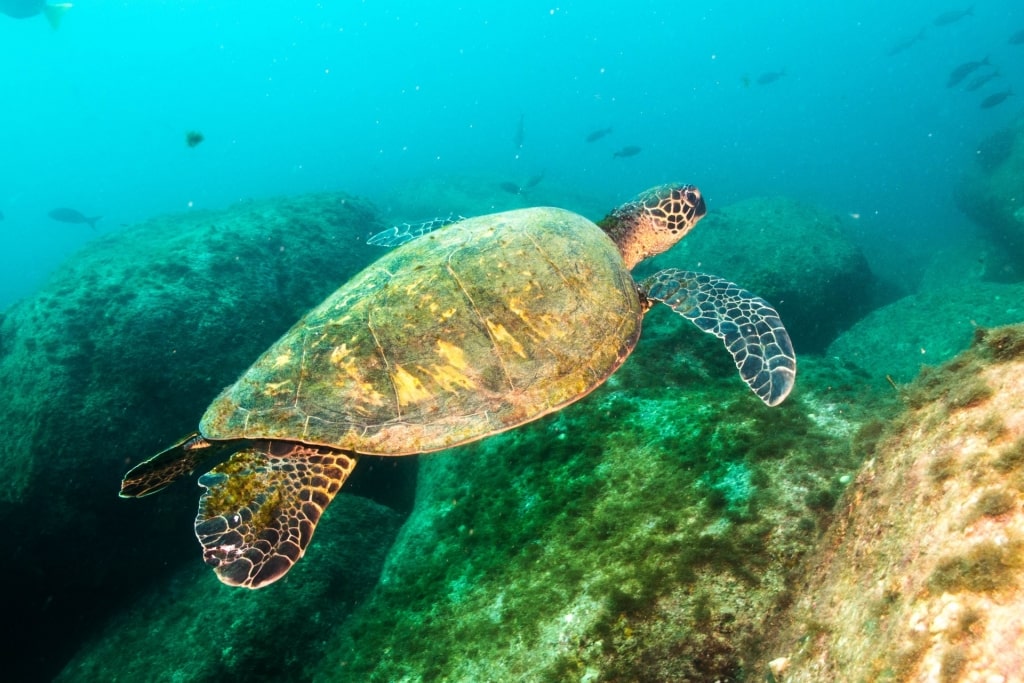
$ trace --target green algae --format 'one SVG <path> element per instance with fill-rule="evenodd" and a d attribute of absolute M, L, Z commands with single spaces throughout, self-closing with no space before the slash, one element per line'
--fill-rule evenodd
<path fill-rule="evenodd" d="M 982 405 L 992 397 L 995 391 L 984 378 L 984 371 L 993 365 L 1017 360 L 1024 352 L 1024 334 L 1018 325 L 998 328 L 975 328 L 971 347 L 946 363 L 933 367 L 923 367 L 918 377 L 911 385 L 898 387 L 900 398 L 908 410 L 894 418 L 891 429 L 898 430 L 910 423 L 921 419 L 921 409 L 934 404 L 940 405 L 944 409 L 930 411 L 921 427 L 929 429 L 946 419 L 950 412 Z M 984 417 L 980 430 L 991 441 L 997 440 L 1006 429 L 1002 416 L 993 411 Z M 951 454 L 940 454 L 931 465 L 930 475 L 939 482 L 948 476 L 958 466 Z"/>
<path fill-rule="evenodd" d="M 992 517 L 999 516 L 1008 512 L 1015 508 L 1017 504 L 1017 496 L 1003 489 L 992 490 L 986 491 L 977 502 L 975 506 L 975 514 L 978 516 L 987 516 Z"/>
<path fill-rule="evenodd" d="M 920 408 L 940 399 L 950 409 L 966 408 L 978 404 L 991 397 L 993 392 L 986 382 L 974 372 L 979 364 L 979 360 L 969 355 L 963 355 L 948 363 L 934 368 L 930 367 L 923 368 L 918 380 L 907 389 L 904 394 L 905 400 L 911 408 Z"/>
<path fill-rule="evenodd" d="M 996 469 L 1001 472 L 1006 473 L 1021 468 L 1024 464 L 1024 437 L 1021 437 L 1001 451 L 993 463 Z"/>
<path fill-rule="evenodd" d="M 927 471 L 928 475 L 934 482 L 939 483 L 948 479 L 957 474 L 960 468 L 960 463 L 954 450 L 949 448 L 945 448 L 937 452 L 929 462 Z"/>
<path fill-rule="evenodd" d="M 207 488 L 202 500 L 202 514 L 207 519 L 220 516 L 227 518 L 246 508 L 253 514 L 249 523 L 256 531 L 268 528 L 277 514 L 284 499 L 283 488 L 287 485 L 285 473 L 272 471 L 264 453 L 254 449 L 238 451 L 228 460 L 211 470 L 211 474 L 219 475 L 216 483 Z"/>
<path fill-rule="evenodd" d="M 1009 326 L 994 329 L 978 328 L 975 334 L 975 344 L 983 347 L 995 362 L 1005 362 L 1024 357 L 1024 330 L 1019 326 Z"/>
<path fill-rule="evenodd" d="M 941 559 L 930 575 L 927 583 L 930 591 L 935 594 L 946 592 L 953 593 L 966 591 L 984 593 L 992 592 L 1015 585 L 1019 571 L 1024 565 L 1024 541 L 1014 540 L 1004 543 L 987 540 L 975 544 L 968 551 Z"/>
<path fill-rule="evenodd" d="M 942 683 L 953 683 L 958 680 L 964 668 L 969 660 L 969 656 L 965 648 L 960 645 L 955 645 L 946 649 L 943 653 L 940 666 L 939 679 Z"/>

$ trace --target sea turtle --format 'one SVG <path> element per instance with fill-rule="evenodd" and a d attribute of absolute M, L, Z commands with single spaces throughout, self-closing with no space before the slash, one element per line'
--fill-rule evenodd
<path fill-rule="evenodd" d="M 657 300 L 723 340 L 743 379 L 768 406 L 780 404 L 794 385 L 796 360 L 789 337 L 772 305 L 720 277 L 673 269 L 663 270 L 637 284 L 629 272 L 639 261 L 670 248 L 706 214 L 705 202 L 696 186 L 673 185 L 654 188 L 611 212 L 599 226 L 574 213 L 556 208 L 532 208 L 465 219 L 428 232 L 388 252 L 310 311 L 211 404 L 193 434 L 127 472 L 122 483 L 121 497 L 150 495 L 212 456 L 232 456 L 198 479 L 203 491 L 194 528 L 207 561 L 224 583 L 258 589 L 280 578 L 302 557 L 323 512 L 363 454 L 402 456 L 446 449 L 522 425 L 579 400 L 602 383 L 625 361 L 639 339 L 642 317 Z M 396 243 L 412 238 L 417 230 L 392 230 L 377 236 L 376 243 Z"/>

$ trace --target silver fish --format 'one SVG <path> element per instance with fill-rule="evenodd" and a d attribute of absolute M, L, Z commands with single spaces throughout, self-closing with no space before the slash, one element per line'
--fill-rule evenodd
<path fill-rule="evenodd" d="M 916 35 L 912 37 L 899 42 L 893 45 L 886 53 L 887 56 L 894 56 L 903 52 L 926 38 L 926 29 L 922 28 Z"/>
<path fill-rule="evenodd" d="M 972 92 L 979 89 L 993 79 L 1000 76 L 998 69 L 993 71 L 979 76 L 973 79 L 965 88 L 966 91 Z"/>
<path fill-rule="evenodd" d="M 947 87 L 953 87 L 961 82 L 969 75 L 981 67 L 990 64 L 987 55 L 982 61 L 970 61 L 962 64 L 955 68 L 950 74 L 947 83 Z"/>
<path fill-rule="evenodd" d="M 544 178 L 544 172 L 538 173 L 540 174 L 535 175 L 528 179 L 526 183 L 522 186 L 521 190 L 528 190 L 533 188 L 537 186 Z"/>
<path fill-rule="evenodd" d="M 994 107 L 1001 103 L 1014 93 L 1010 89 L 993 94 L 985 98 L 980 104 L 980 108 L 986 109 Z"/>
<path fill-rule="evenodd" d="M 95 223 L 102 218 L 101 216 L 89 217 L 74 209 L 66 208 L 60 208 L 52 210 L 48 213 L 49 217 L 57 221 L 75 224 L 89 224 L 91 228 L 95 230 Z"/>
<path fill-rule="evenodd" d="M 954 10 L 948 11 L 936 17 L 932 23 L 936 26 L 943 26 L 951 24 L 961 20 L 966 17 L 973 15 L 973 5 L 964 10 Z"/>
<path fill-rule="evenodd" d="M 786 75 L 784 67 L 782 70 L 775 72 L 768 72 L 764 73 L 758 77 L 756 82 L 760 85 L 766 85 L 777 81 Z"/>
<path fill-rule="evenodd" d="M 626 146 L 617 151 L 613 153 L 613 158 L 621 158 L 630 157 L 634 156 L 638 154 L 642 151 L 641 147 L 637 146 Z"/>

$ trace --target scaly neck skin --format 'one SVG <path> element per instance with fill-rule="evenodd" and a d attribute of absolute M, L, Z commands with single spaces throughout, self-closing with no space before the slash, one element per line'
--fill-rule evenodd
<path fill-rule="evenodd" d="M 642 239 L 640 239 L 639 220 L 635 212 L 625 213 L 617 209 L 611 212 L 602 220 L 598 224 L 612 240 L 616 245 L 625 262 L 627 269 L 631 271 L 639 262 L 660 252 L 648 253 Z"/>

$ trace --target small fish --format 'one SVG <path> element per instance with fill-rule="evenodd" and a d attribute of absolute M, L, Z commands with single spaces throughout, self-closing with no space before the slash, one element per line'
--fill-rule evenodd
<path fill-rule="evenodd" d="M 516 149 L 522 148 L 524 141 L 525 134 L 524 125 L 524 114 L 521 113 L 516 131 L 514 135 L 513 142 Z"/>
<path fill-rule="evenodd" d="M 947 83 L 947 87 L 953 87 L 961 82 L 969 75 L 979 68 L 990 64 L 987 56 L 982 61 L 971 61 L 963 63 L 954 69 L 950 74 Z"/>
<path fill-rule="evenodd" d="M 990 81 L 1000 75 L 998 69 L 986 74 L 983 74 L 973 79 L 965 88 L 966 91 L 973 92 L 978 90 Z"/>
<path fill-rule="evenodd" d="M 201 132 L 197 131 L 188 131 L 185 137 L 186 145 L 192 149 L 204 141 L 204 136 Z"/>
<path fill-rule="evenodd" d="M 1024 29 L 1021 29 L 1009 37 L 1008 43 L 1014 45 L 1019 45 L 1024 44 Z"/>
<path fill-rule="evenodd" d="M 612 154 L 613 158 L 622 158 L 635 156 L 641 152 L 642 148 L 638 146 L 626 146 L 617 151 Z"/>
<path fill-rule="evenodd" d="M 521 189 L 519 185 L 510 181 L 506 181 L 499 184 L 500 189 L 511 194 L 517 195 L 521 194 Z"/>
<path fill-rule="evenodd" d="M 926 38 L 926 29 L 922 28 L 919 33 L 912 37 L 899 42 L 893 45 L 886 53 L 887 56 L 894 56 L 903 52 Z"/>
<path fill-rule="evenodd" d="M 65 208 L 59 208 L 50 211 L 48 215 L 54 220 L 67 223 L 79 224 L 88 223 L 91 228 L 95 230 L 95 223 L 102 218 L 101 216 L 91 217 L 87 217 L 75 209 Z"/>
<path fill-rule="evenodd" d="M 932 22 L 934 26 L 945 26 L 959 21 L 968 16 L 973 15 L 973 5 L 964 10 L 954 10 L 948 11 L 936 17 Z"/>
<path fill-rule="evenodd" d="M 612 128 L 610 127 L 601 129 L 595 130 L 586 136 L 585 141 L 589 143 L 594 142 L 604 137 L 612 132 Z"/>
<path fill-rule="evenodd" d="M 980 108 L 986 109 L 994 107 L 1001 103 L 1014 93 L 1009 89 L 1007 90 L 993 94 L 985 98 L 980 104 Z"/>
<path fill-rule="evenodd" d="M 527 190 L 531 189 L 535 187 L 542 181 L 544 177 L 544 172 L 533 176 L 522 186 L 521 190 Z"/>
<path fill-rule="evenodd" d="M 45 0 L 0 0 L 0 13 L 4 14 L 13 18 L 29 18 L 43 13 L 53 29 L 58 28 L 61 19 L 66 11 L 72 7 L 71 3 L 48 4 Z"/>
<path fill-rule="evenodd" d="M 757 84 L 762 85 L 770 84 L 777 81 L 786 75 L 785 68 L 776 72 L 767 72 L 760 75 L 757 79 Z"/>

